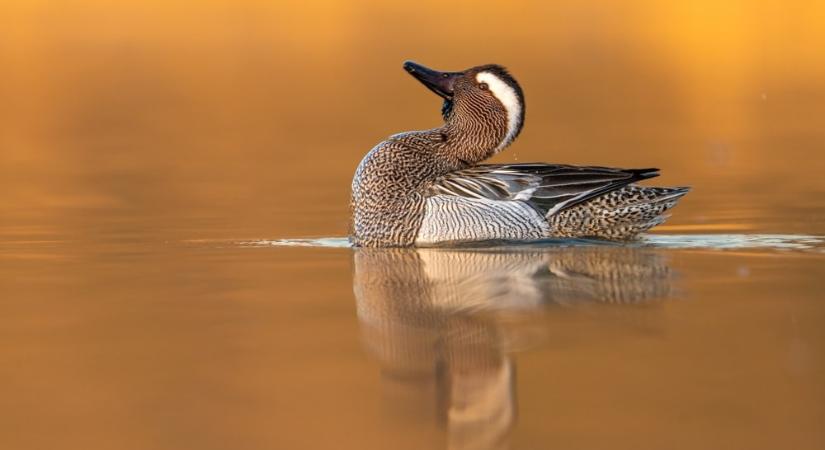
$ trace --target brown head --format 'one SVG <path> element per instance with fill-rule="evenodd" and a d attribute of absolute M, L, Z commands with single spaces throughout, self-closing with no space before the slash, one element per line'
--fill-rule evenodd
<path fill-rule="evenodd" d="M 444 99 L 442 114 L 446 123 L 446 128 L 454 130 L 459 138 L 482 140 L 481 147 L 485 147 L 485 153 L 481 155 L 479 161 L 500 151 L 512 142 L 519 134 L 523 125 L 525 113 L 525 104 L 522 89 L 513 77 L 501 66 L 492 64 L 479 66 L 458 72 L 440 72 L 408 60 L 404 65 L 405 70 L 412 75 L 429 89 Z M 469 142 L 477 147 L 480 142 Z"/>

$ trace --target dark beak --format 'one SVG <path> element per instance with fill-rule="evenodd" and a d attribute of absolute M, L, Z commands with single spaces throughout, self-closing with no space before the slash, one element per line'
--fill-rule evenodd
<path fill-rule="evenodd" d="M 454 92 L 454 84 L 457 79 L 465 74 L 462 72 L 440 72 L 426 67 L 411 61 L 404 62 L 404 69 L 429 89 L 445 99 L 451 100 Z"/>

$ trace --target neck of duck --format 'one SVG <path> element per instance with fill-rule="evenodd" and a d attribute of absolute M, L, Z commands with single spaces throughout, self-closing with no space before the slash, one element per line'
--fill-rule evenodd
<path fill-rule="evenodd" d="M 493 155 L 504 147 L 507 130 L 506 116 L 502 119 L 461 114 L 456 110 L 445 115 L 445 125 L 436 129 L 398 134 L 378 145 L 366 155 L 360 164 L 353 179 L 351 203 L 353 214 L 351 241 L 358 246 L 406 246 L 413 245 L 424 215 L 425 201 L 424 191 L 430 182 L 450 172 L 471 167 Z"/>
<path fill-rule="evenodd" d="M 447 156 L 455 158 L 464 168 L 475 165 L 493 156 L 510 143 L 505 141 L 507 132 L 507 118 L 502 114 L 481 114 L 469 108 L 462 108 L 462 105 L 456 105 L 452 110 L 445 113 L 445 124 L 438 129 L 445 141 L 445 151 Z"/>

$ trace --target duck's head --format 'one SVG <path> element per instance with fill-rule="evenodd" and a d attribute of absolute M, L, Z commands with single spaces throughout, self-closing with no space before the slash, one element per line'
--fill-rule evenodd
<path fill-rule="evenodd" d="M 473 131 L 482 130 L 495 134 L 497 142 L 491 153 L 496 153 L 511 143 L 519 134 L 523 125 L 525 113 L 525 104 L 522 90 L 518 83 L 503 66 L 492 64 L 479 66 L 457 72 L 443 72 L 431 69 L 411 61 L 406 61 L 403 68 L 429 89 L 444 99 L 442 114 L 448 125 L 452 124 L 460 128 Z"/>

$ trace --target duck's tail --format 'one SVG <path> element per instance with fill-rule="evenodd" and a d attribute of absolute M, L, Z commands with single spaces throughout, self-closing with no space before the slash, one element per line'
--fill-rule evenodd
<path fill-rule="evenodd" d="M 671 208 L 689 191 L 689 187 L 662 188 L 658 187 L 644 187 L 636 185 L 629 185 L 562 210 L 547 217 L 551 230 L 550 237 L 590 237 L 620 240 L 632 239 L 651 228 L 664 222 L 668 216 L 665 212 Z"/>

